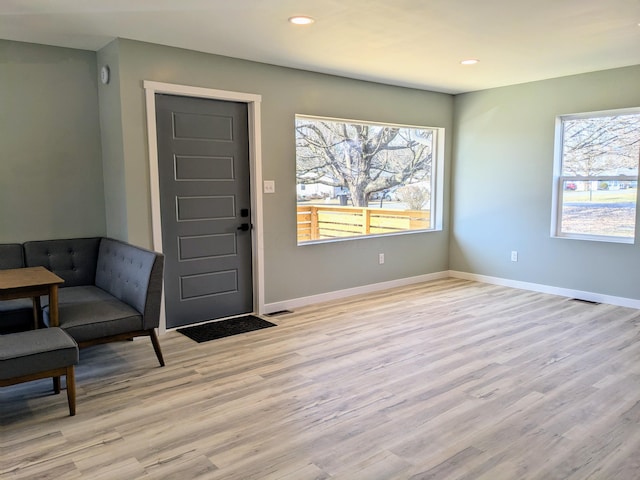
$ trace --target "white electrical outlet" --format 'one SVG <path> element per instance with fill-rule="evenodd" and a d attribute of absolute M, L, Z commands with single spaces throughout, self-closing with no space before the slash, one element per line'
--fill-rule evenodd
<path fill-rule="evenodd" d="M 379 256 L 379 264 L 384 264 L 385 260 L 384 255 L 384 253 L 380 253 Z"/>
<path fill-rule="evenodd" d="M 275 181 L 273 180 L 264 180 L 263 189 L 264 194 L 275 193 Z"/>
<path fill-rule="evenodd" d="M 516 251 L 511 251 L 511 261 L 513 262 L 517 262 L 518 260 L 518 252 Z"/>

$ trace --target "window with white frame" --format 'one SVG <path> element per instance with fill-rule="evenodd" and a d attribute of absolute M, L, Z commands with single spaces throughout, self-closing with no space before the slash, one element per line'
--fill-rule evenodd
<path fill-rule="evenodd" d="M 554 208 L 552 235 L 559 237 L 627 243 L 634 243 L 636 228 L 636 210 L 638 194 L 638 170 L 640 159 L 640 108 L 566 115 L 557 118 L 556 133 Z"/>
<path fill-rule="evenodd" d="M 442 177 L 441 170 L 444 129 L 440 128 L 397 125 L 300 115 L 296 115 L 297 240 L 299 244 L 333 241 L 358 237 L 441 229 Z"/>

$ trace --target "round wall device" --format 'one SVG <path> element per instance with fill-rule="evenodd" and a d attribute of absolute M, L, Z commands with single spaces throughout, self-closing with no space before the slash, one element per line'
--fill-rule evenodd
<path fill-rule="evenodd" d="M 110 80 L 110 69 L 108 65 L 104 65 L 101 69 L 100 74 L 100 79 L 103 84 L 108 84 Z"/>

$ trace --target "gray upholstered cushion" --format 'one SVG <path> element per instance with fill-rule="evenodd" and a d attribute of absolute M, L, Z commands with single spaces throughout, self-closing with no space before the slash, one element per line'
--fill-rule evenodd
<path fill-rule="evenodd" d="M 0 244 L 0 269 L 11 269 L 20 268 L 24 267 L 24 263 L 23 248 L 21 244 Z"/>
<path fill-rule="evenodd" d="M 59 326 L 72 336 L 76 341 L 81 342 L 129 332 L 143 330 L 142 315 L 131 306 L 115 298 L 100 288 L 93 286 L 82 286 L 60 289 L 59 294 Z M 48 305 L 44 310 L 44 322 L 49 325 L 49 310 Z"/>
<path fill-rule="evenodd" d="M 32 328 L 34 321 L 32 303 L 31 299 L 18 299 L 16 300 L 0 301 L 0 334 L 15 332 L 25 330 Z M 24 263 L 23 248 L 21 244 L 0 244 L 0 269 L 11 269 L 24 267 Z"/>
<path fill-rule="evenodd" d="M 16 333 L 0 336 L 0 379 L 4 380 L 40 372 L 74 365 L 78 363 L 78 348 L 76 342 L 60 328 L 49 328 Z"/>
<path fill-rule="evenodd" d="M 31 299 L 15 299 L 17 300 L 0 301 L 0 335 L 3 334 L 28 330 L 33 328 L 34 322 L 33 304 Z"/>
<path fill-rule="evenodd" d="M 113 296 L 101 289 L 93 285 L 87 285 L 85 286 L 80 286 L 64 288 L 60 288 L 58 292 L 59 305 L 62 304 L 74 304 L 81 303 L 113 300 Z M 42 306 L 44 307 L 48 306 L 48 297 L 41 297 Z"/>
<path fill-rule="evenodd" d="M 0 316 L 17 310 L 24 310 L 28 312 L 33 320 L 33 301 L 29 298 L 24 298 L 12 300 L 0 301 Z"/>
<path fill-rule="evenodd" d="M 110 293 L 117 298 L 133 306 L 140 312 L 144 311 L 148 281 L 155 255 L 151 252 L 111 239 L 103 239 L 100 245 L 95 283 L 99 287 Z"/>
<path fill-rule="evenodd" d="M 44 266 L 66 281 L 61 287 L 71 287 L 81 285 L 94 285 L 95 279 L 96 265 L 99 245 L 101 238 L 92 238 L 62 239 L 51 240 L 33 241 L 24 243 L 25 262 L 28 267 L 37 266 Z"/>
<path fill-rule="evenodd" d="M 105 238 L 101 240 L 98 258 L 95 284 L 115 297 L 132 306 L 139 312 L 143 314 L 145 324 L 144 329 L 157 328 L 159 321 L 159 315 L 164 257 L 158 253 L 112 239 Z"/>

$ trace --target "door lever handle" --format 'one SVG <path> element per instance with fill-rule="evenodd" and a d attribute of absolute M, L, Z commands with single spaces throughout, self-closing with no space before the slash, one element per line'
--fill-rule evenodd
<path fill-rule="evenodd" d="M 251 227 L 250 224 L 246 223 L 242 223 L 237 229 L 237 230 L 242 231 L 246 231 L 250 230 Z"/>

